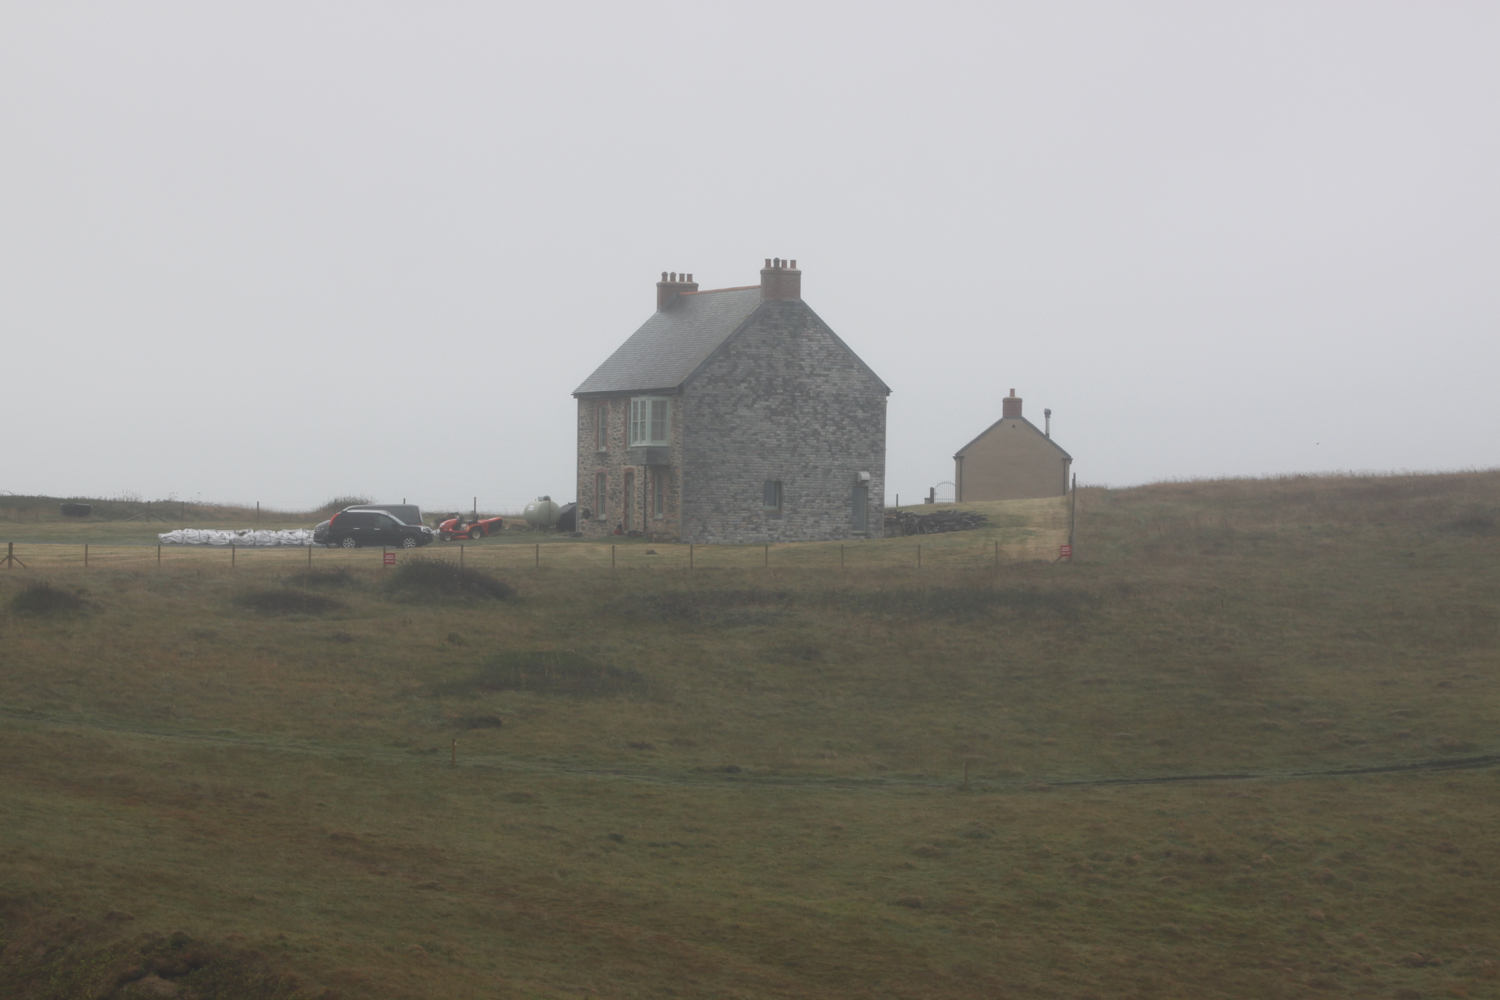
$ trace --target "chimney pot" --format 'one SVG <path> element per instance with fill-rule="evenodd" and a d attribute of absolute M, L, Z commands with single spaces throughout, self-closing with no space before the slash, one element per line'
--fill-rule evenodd
<path fill-rule="evenodd" d="M 764 265 L 765 269 L 771 269 L 771 259 L 767 258 Z"/>
<path fill-rule="evenodd" d="M 665 310 L 681 293 L 696 292 L 698 287 L 692 280 L 692 276 L 686 273 L 672 272 L 662 272 L 662 279 L 657 285 L 657 311 Z"/>
<path fill-rule="evenodd" d="M 797 269 L 797 263 L 795 259 L 790 262 L 790 267 L 793 271 Z"/>

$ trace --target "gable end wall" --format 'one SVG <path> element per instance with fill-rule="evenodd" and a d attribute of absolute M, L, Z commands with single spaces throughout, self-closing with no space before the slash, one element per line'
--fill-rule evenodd
<path fill-rule="evenodd" d="M 683 387 L 682 540 L 709 544 L 767 543 L 882 536 L 887 389 L 802 302 L 766 302 L 739 333 L 712 355 Z M 869 472 L 865 534 L 854 535 L 853 501 L 856 473 Z M 783 482 L 783 508 L 779 515 L 762 509 L 763 484 L 768 479 Z"/>
<path fill-rule="evenodd" d="M 1053 497 L 1066 494 L 1071 460 L 1040 430 L 1023 418 L 1004 418 L 955 456 L 955 480 L 958 484 L 958 500 L 965 502 Z"/>

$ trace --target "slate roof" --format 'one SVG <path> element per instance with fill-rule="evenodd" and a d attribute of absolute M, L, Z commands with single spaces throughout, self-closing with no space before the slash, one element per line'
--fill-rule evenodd
<path fill-rule="evenodd" d="M 668 390 L 678 388 L 712 352 L 727 340 L 762 303 L 762 293 L 760 286 L 705 291 L 678 296 L 666 309 L 657 311 L 574 391 L 575 396 L 587 394 Z"/>

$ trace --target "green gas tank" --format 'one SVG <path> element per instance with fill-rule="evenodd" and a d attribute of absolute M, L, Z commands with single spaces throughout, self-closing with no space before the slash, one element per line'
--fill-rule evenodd
<path fill-rule="evenodd" d="M 542 496 L 527 504 L 523 511 L 523 517 L 527 524 L 534 528 L 549 528 L 556 525 L 560 517 L 561 509 L 559 505 L 551 500 L 550 496 Z"/>

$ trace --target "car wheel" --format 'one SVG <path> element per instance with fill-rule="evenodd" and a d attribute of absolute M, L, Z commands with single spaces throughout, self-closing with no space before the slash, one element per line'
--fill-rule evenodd
<path fill-rule="evenodd" d="M 483 536 L 483 532 L 481 528 L 478 527 L 469 528 L 468 537 L 471 540 L 477 540 Z"/>
<path fill-rule="evenodd" d="M 353 549 L 358 547 L 358 542 L 354 537 L 348 536 L 341 540 L 340 545 L 346 549 Z"/>
<path fill-rule="evenodd" d="M 405 549 L 409 549 L 416 548 L 418 544 L 415 538 L 409 536 L 402 538 L 401 547 Z"/>

